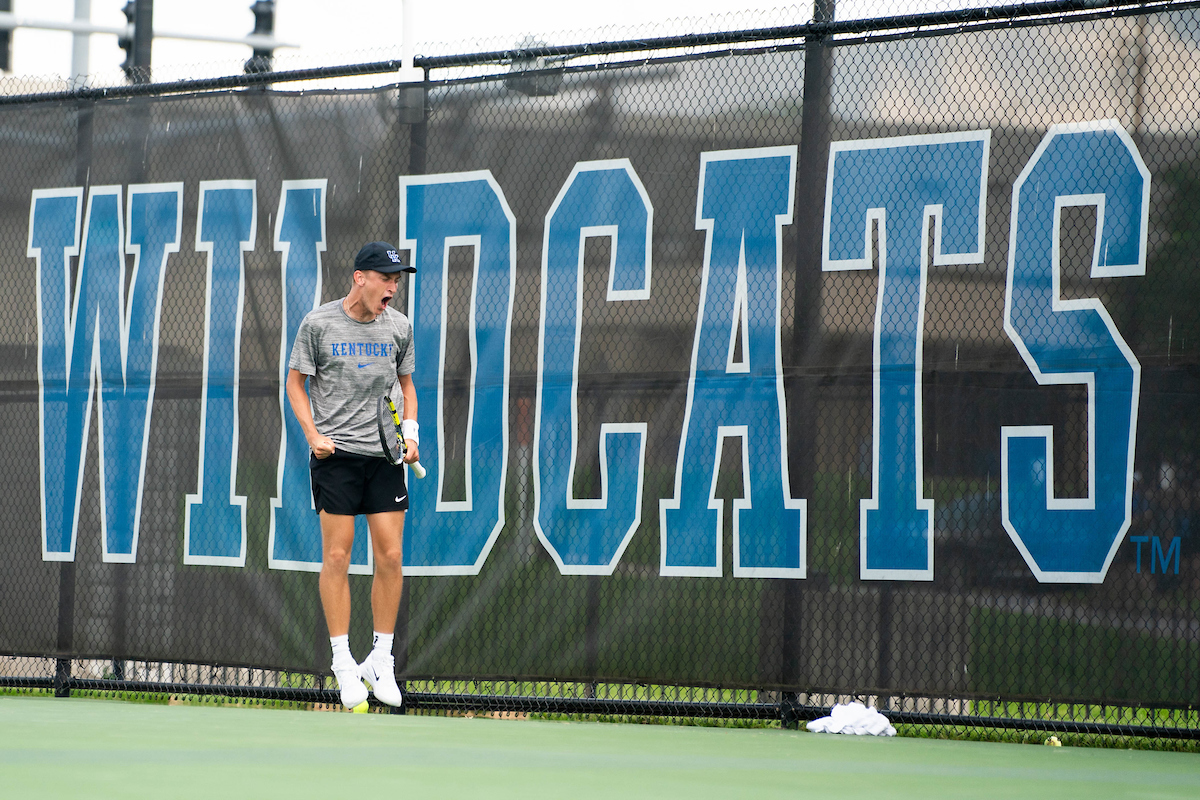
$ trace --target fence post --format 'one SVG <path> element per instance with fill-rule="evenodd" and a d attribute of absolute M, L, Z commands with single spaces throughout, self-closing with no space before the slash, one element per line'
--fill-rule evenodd
<path fill-rule="evenodd" d="M 74 604 L 76 577 L 76 565 L 73 560 L 60 562 L 59 603 L 57 621 L 55 674 L 54 679 L 54 693 L 57 698 L 70 696 L 71 666 L 70 652 L 73 648 Z M 77 110 L 77 133 L 75 182 L 86 189 L 92 158 L 93 118 L 94 105 L 89 101 L 80 101 Z"/>
<path fill-rule="evenodd" d="M 402 86 L 398 94 L 398 124 L 408 126 L 409 140 L 409 175 L 424 175 L 426 168 L 428 111 L 427 106 L 427 86 L 423 85 L 418 87 Z M 398 673 L 402 676 L 407 672 L 409 649 L 410 590 L 402 593 L 395 632 L 396 666 Z M 408 706 L 406 681 L 400 680 L 400 686 L 406 697 L 404 705 L 393 709 L 392 713 L 405 714 Z M 415 102 L 420 102 L 417 109 L 411 108 Z M 416 257 L 414 252 L 410 257 Z"/>
<path fill-rule="evenodd" d="M 795 222 L 797 234 L 791 375 L 785 378 L 790 398 L 788 447 L 793 496 L 806 497 L 812 504 L 816 463 L 812 409 L 815 405 L 816 393 L 810 381 L 799 374 L 797 367 L 812 361 L 821 344 L 813 337 L 819 326 L 821 261 L 821 237 L 827 153 L 829 140 L 829 79 L 831 52 L 822 33 L 810 33 L 805 40 L 805 60 L 802 96 L 802 135 L 799 153 Z M 793 728 L 799 726 L 793 707 L 797 702 L 796 688 L 802 677 L 800 662 L 803 636 L 803 584 L 795 580 L 783 580 L 782 684 L 787 689 L 780 698 L 783 726 Z M 834 18 L 836 0 L 814 0 L 813 23 L 831 22 Z"/>

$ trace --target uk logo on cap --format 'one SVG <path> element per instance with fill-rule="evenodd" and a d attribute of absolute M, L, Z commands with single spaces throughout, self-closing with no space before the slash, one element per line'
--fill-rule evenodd
<path fill-rule="evenodd" d="M 354 270 L 374 270 L 386 273 L 392 273 L 401 271 L 410 272 L 415 272 L 415 268 L 411 265 L 405 265 L 397 248 L 392 244 L 385 242 L 370 242 L 362 247 L 354 259 Z"/>

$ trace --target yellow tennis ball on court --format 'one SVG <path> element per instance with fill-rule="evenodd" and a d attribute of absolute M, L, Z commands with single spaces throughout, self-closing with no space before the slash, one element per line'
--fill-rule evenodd
<path fill-rule="evenodd" d="M 365 700 L 353 708 L 351 712 L 358 714 L 364 714 L 368 712 L 369 706 L 369 702 Z"/>

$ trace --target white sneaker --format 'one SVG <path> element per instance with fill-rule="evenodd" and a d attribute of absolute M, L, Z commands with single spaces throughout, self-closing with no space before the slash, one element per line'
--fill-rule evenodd
<path fill-rule="evenodd" d="M 368 684 L 378 700 L 390 706 L 400 706 L 402 702 L 402 694 L 396 682 L 394 674 L 394 658 L 390 655 L 377 654 L 373 650 L 358 668 L 358 675 Z"/>
<path fill-rule="evenodd" d="M 352 709 L 368 699 L 368 690 L 360 678 L 358 666 L 351 658 L 344 662 L 333 662 L 333 671 L 339 685 L 341 702 L 346 707 Z"/>

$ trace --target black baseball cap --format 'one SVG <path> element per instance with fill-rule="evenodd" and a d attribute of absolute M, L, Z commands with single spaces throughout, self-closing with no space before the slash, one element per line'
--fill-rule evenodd
<path fill-rule="evenodd" d="M 393 273 L 401 271 L 416 272 L 415 267 L 403 265 L 398 250 L 392 245 L 386 242 L 378 241 L 368 243 L 361 248 L 355 257 L 354 270 L 372 270 L 383 273 Z"/>

